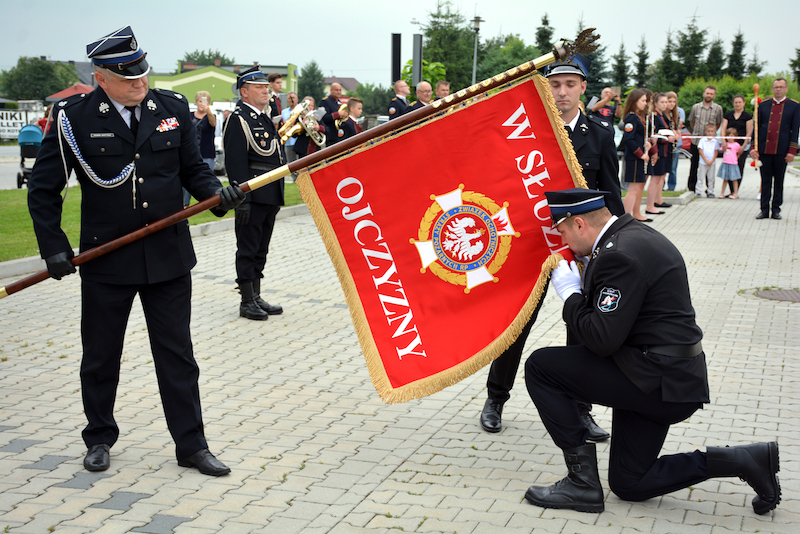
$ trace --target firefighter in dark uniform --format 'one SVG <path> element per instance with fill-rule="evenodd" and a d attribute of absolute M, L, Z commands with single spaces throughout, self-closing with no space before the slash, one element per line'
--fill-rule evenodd
<path fill-rule="evenodd" d="M 602 512 L 604 495 L 598 474 L 595 444 L 586 442 L 588 434 L 580 419 L 575 401 L 594 402 L 613 408 L 613 438 L 611 442 L 608 479 L 611 490 L 622 500 L 641 501 L 685 488 L 713 477 L 743 477 L 757 493 L 752 503 L 756 513 L 763 514 L 775 508 L 781 497 L 776 474 L 778 470 L 778 444 L 774 442 L 725 447 L 707 447 L 707 451 L 658 456 L 671 425 L 685 420 L 710 400 L 706 364 L 701 344 L 702 332 L 696 323 L 688 287 L 687 269 L 678 250 L 666 237 L 627 214 L 617 218 L 605 208 L 604 192 L 584 189 L 545 192 L 555 227 L 576 257 L 590 257 L 582 277 L 574 262 L 561 261 L 551 274 L 553 286 L 564 303 L 563 318 L 579 344 L 539 349 L 525 362 L 526 386 L 554 443 L 563 450 L 569 476 L 550 487 L 531 486 L 524 498 L 541 507 Z"/>
<path fill-rule="evenodd" d="M 237 205 L 245 196 L 238 187 L 221 188 L 221 184 L 201 158 L 185 97 L 167 90 L 148 90 L 148 63 L 129 26 L 86 46 L 99 86 L 93 92 L 68 98 L 55 105 L 55 123 L 42 144 L 29 184 L 28 204 L 41 252 L 51 276 L 56 279 L 75 272 L 72 249 L 61 227 L 61 193 L 71 171 L 75 172 L 82 189 L 80 248 L 82 252 L 120 237 L 183 209 L 182 187 L 201 201 L 221 192 L 222 204 L 213 210 L 218 216 Z M 222 475 L 231 471 L 210 453 L 204 435 L 198 384 L 199 370 L 193 355 L 190 331 L 191 270 L 196 261 L 186 220 L 91 261 L 81 266 L 83 356 L 80 374 L 84 408 L 88 423 L 82 434 L 88 451 L 83 464 L 88 471 L 104 471 L 111 465 L 109 451 L 120 434 L 113 413 L 126 325 L 134 299 L 138 293 L 147 321 L 156 373 L 169 431 L 174 439 L 179 466 L 194 466 L 207 475 Z"/>
<path fill-rule="evenodd" d="M 403 79 L 395 81 L 394 88 L 396 95 L 390 102 L 388 108 L 388 112 L 389 120 L 394 119 L 406 113 L 410 107 L 406 98 L 410 93 L 410 89 L 407 83 Z"/>
<path fill-rule="evenodd" d="M 603 188 L 611 192 L 609 203 L 612 213 L 619 216 L 624 213 L 618 179 L 618 166 L 613 134 L 603 119 L 588 118 L 580 110 L 578 105 L 580 97 L 586 89 L 586 71 L 589 59 L 579 55 L 570 62 L 552 64 L 545 72 L 562 119 L 568 128 L 576 155 L 590 188 Z M 499 432 L 502 427 L 502 406 L 509 398 L 527 337 L 536 319 L 543 300 L 542 298 L 518 339 L 499 357 L 492 362 L 487 380 L 488 397 L 480 418 L 481 427 L 488 432 Z M 582 403 L 580 407 L 582 420 L 589 431 L 590 439 L 598 441 L 608 440 L 609 434 L 595 423 L 591 415 L 591 405 Z"/>
<path fill-rule="evenodd" d="M 322 100 L 318 108 L 325 109 L 326 113 L 322 116 L 321 121 L 326 130 L 326 145 L 331 146 L 340 140 L 338 133 L 338 129 L 335 123 L 338 120 L 345 120 L 348 116 L 346 109 L 340 111 L 341 105 L 342 85 L 335 82 L 330 85 L 330 92 L 329 96 Z"/>
<path fill-rule="evenodd" d="M 280 140 L 270 114 L 269 103 L 269 83 L 259 67 L 255 66 L 237 75 L 237 88 L 242 96 L 225 125 L 223 136 L 225 165 L 230 182 L 237 185 L 278 167 L 283 164 Z M 284 181 L 282 179 L 247 193 L 245 201 L 236 209 L 235 226 L 237 244 L 236 261 L 237 282 L 241 293 L 240 316 L 254 320 L 267 320 L 269 316 L 283 313 L 282 307 L 265 302 L 260 295 L 261 281 L 277 213 L 284 202 Z"/>

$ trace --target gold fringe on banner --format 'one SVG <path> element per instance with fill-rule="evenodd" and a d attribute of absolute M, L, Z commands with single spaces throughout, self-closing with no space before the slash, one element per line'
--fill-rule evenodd
<path fill-rule="evenodd" d="M 571 172 L 575 186 L 586 188 L 586 182 L 546 80 L 540 76 L 533 74 L 499 89 L 491 95 L 482 95 L 424 119 L 405 128 L 359 146 L 347 153 L 302 170 L 297 179 L 297 184 L 315 222 L 341 283 L 359 341 L 363 351 L 373 385 L 383 400 L 388 403 L 400 403 L 430 395 L 456 383 L 475 373 L 498 357 L 518 338 L 543 296 L 550 273 L 563 258 L 559 253 L 548 257 L 542 265 L 538 279 L 526 303 L 512 322 L 497 339 L 469 359 L 454 367 L 398 388 L 393 387 L 386 373 L 376 345 L 353 278 L 325 209 L 320 200 L 311 176 L 313 172 L 404 134 L 422 127 L 429 121 L 437 120 L 449 114 L 463 111 L 475 103 L 510 89 L 522 83 L 533 83 L 545 105 L 551 125 L 559 141 L 564 158 Z"/>

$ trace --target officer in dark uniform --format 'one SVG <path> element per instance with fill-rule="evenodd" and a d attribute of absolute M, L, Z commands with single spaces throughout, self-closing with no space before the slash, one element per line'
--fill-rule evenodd
<path fill-rule="evenodd" d="M 419 109 L 431 103 L 433 93 L 431 83 L 422 80 L 417 86 L 416 91 L 417 101 L 406 110 L 406 113 Z"/>
<path fill-rule="evenodd" d="M 619 216 L 624 213 L 618 178 L 618 165 L 613 135 L 604 119 L 587 118 L 580 110 L 578 105 L 580 97 L 586 89 L 586 74 L 588 59 L 580 55 L 569 62 L 551 64 L 545 72 L 562 119 L 566 125 L 585 178 L 590 188 L 603 188 L 611 192 L 609 203 L 612 213 Z M 487 380 L 488 397 L 481 415 L 480 422 L 483 429 L 489 432 L 499 432 L 502 427 L 502 406 L 509 399 L 525 342 L 541 307 L 543 297 L 520 336 L 511 347 L 492 363 Z M 591 404 L 580 403 L 581 417 L 589 432 L 589 439 L 596 441 L 608 440 L 609 434 L 595 423 L 591 415 Z M 568 342 L 572 341 L 568 332 Z"/>
<path fill-rule="evenodd" d="M 222 204 L 214 211 L 218 216 L 239 204 L 245 195 L 238 187 L 221 188 L 221 184 L 201 158 L 185 97 L 167 90 L 148 90 L 148 63 L 129 26 L 86 46 L 99 86 L 93 92 L 65 99 L 55 105 L 55 122 L 42 144 L 29 184 L 29 207 L 41 252 L 51 277 L 58 279 L 76 271 L 70 260 L 73 254 L 67 238 L 60 227 L 62 204 L 60 194 L 73 170 L 82 188 L 80 251 L 84 251 L 120 237 L 183 209 L 182 186 L 201 201 L 221 192 Z M 88 423 L 82 434 L 88 451 L 83 464 L 88 471 L 105 471 L 110 465 L 109 451 L 120 435 L 113 413 L 126 325 L 135 296 L 140 298 L 148 326 L 154 362 L 168 427 L 174 440 L 179 466 L 194 466 L 207 475 L 222 475 L 231 471 L 210 453 L 204 435 L 198 384 L 199 369 L 194 359 L 190 335 L 191 287 L 190 271 L 196 261 L 186 220 L 81 265 L 83 355 L 80 373 L 84 408 Z"/>
<path fill-rule="evenodd" d="M 269 101 L 270 107 L 270 116 L 275 124 L 276 128 L 280 129 L 283 123 L 282 116 L 282 105 L 280 96 L 283 85 L 282 75 L 279 73 L 272 73 L 266 76 L 272 90 L 272 94 Z"/>
<path fill-rule="evenodd" d="M 223 137 L 226 170 L 231 183 L 239 184 L 278 167 L 284 163 L 279 136 L 271 117 L 269 87 L 269 82 L 257 65 L 237 75 L 237 88 L 242 96 L 232 114 L 226 122 Z M 236 262 L 237 282 L 241 293 L 240 316 L 254 320 L 267 320 L 269 316 L 283 313 L 282 307 L 265 302 L 260 295 L 260 287 L 271 237 L 277 213 L 284 202 L 284 181 L 281 179 L 248 193 L 245 201 L 236 209 L 235 228 L 237 243 Z"/>
<path fill-rule="evenodd" d="M 705 359 L 701 344 L 702 332 L 696 323 L 688 287 L 687 269 L 677 248 L 661 234 L 627 214 L 617 218 L 605 208 L 604 192 L 580 189 L 546 193 L 554 225 L 571 251 L 578 257 L 591 257 L 581 277 L 574 262 L 563 261 L 551 273 L 553 285 L 564 304 L 563 317 L 579 345 L 537 349 L 526 362 L 525 375 L 527 388 L 554 443 L 562 449 L 570 474 L 551 487 L 530 486 L 524 498 L 538 506 L 599 513 L 604 510 L 603 491 L 598 474 L 595 445 L 586 443 L 588 433 L 579 416 L 575 401 L 597 402 L 613 409 L 613 438 L 611 442 L 608 479 L 611 490 L 623 500 L 642 501 L 693 485 L 712 477 L 741 477 L 755 489 L 754 510 L 761 515 L 776 507 L 781 497 L 776 474 L 779 468 L 777 442 L 725 447 L 707 447 L 708 451 L 658 456 L 671 425 L 686 419 L 710 400 Z"/>
<path fill-rule="evenodd" d="M 335 123 L 338 120 L 343 120 L 347 118 L 348 114 L 346 110 L 339 111 L 342 103 L 340 100 L 342 93 L 342 88 L 341 84 L 335 82 L 330 85 L 330 92 L 329 96 L 322 100 L 319 105 L 320 108 L 325 109 L 326 114 L 320 119 L 326 130 L 326 145 L 331 146 L 340 140 L 338 133 L 338 129 Z"/>
<path fill-rule="evenodd" d="M 406 113 L 409 107 L 406 97 L 410 94 L 410 89 L 408 85 L 404 80 L 400 79 L 395 82 L 393 86 L 396 96 L 389 102 L 388 111 L 389 120 L 394 119 Z"/>
<path fill-rule="evenodd" d="M 773 97 L 759 104 L 757 129 L 758 147 L 751 150 L 751 157 L 762 162 L 760 169 L 761 177 L 761 208 L 756 218 L 760 219 L 769 218 L 770 200 L 771 198 L 772 219 L 781 219 L 780 211 L 783 199 L 783 189 L 785 172 L 788 165 L 793 162 L 798 150 L 798 137 L 800 133 L 800 104 L 786 96 L 788 84 L 785 78 L 775 78 L 772 88 Z"/>

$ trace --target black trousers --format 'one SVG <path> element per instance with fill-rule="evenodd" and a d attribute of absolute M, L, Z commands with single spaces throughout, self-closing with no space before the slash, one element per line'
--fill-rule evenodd
<path fill-rule="evenodd" d="M 237 243 L 236 262 L 237 282 L 249 282 L 263 277 L 262 273 L 265 267 L 268 250 L 275 223 L 276 216 L 280 209 L 279 205 L 251 203 L 251 211 L 248 223 L 244 225 L 236 223 L 235 228 Z"/>
<path fill-rule="evenodd" d="M 132 285 L 116 285 L 82 280 L 82 319 L 81 323 L 83 350 L 80 375 L 84 408 L 88 423 L 82 434 L 86 447 L 103 443 L 113 446 L 120 433 L 113 414 L 126 326 L 134 298 L 138 294 L 141 301 L 148 329 L 155 370 L 167 424 L 176 446 L 176 458 L 183 459 L 208 446 L 204 436 L 198 384 L 199 370 L 194 358 L 189 328 L 191 308 L 191 277 L 188 273 L 175 279 L 156 284 Z"/>
<path fill-rule="evenodd" d="M 488 398 L 494 402 L 503 404 L 510 399 L 510 392 L 513 387 L 523 350 L 528 336 L 537 318 L 549 286 L 549 279 L 546 284 L 541 298 L 531 317 L 514 343 L 500 356 L 492 362 L 487 379 Z M 582 408 L 587 412 L 591 410 L 591 404 L 582 404 Z"/>
<path fill-rule="evenodd" d="M 690 165 L 690 169 L 687 186 L 687 191 L 694 192 L 696 187 L 698 171 L 700 159 L 699 150 L 697 144 L 692 143 L 690 146 L 690 152 L 691 156 Z"/>
<path fill-rule="evenodd" d="M 593 402 L 613 408 L 612 434 L 608 478 L 611 490 L 623 500 L 640 501 L 675 491 L 708 479 L 705 453 L 699 452 L 658 456 L 671 425 L 683 421 L 701 407 L 700 402 L 676 403 L 662 401 L 660 388 L 645 394 L 621 371 L 612 358 L 598 356 L 582 345 L 538 349 L 527 359 L 525 370 L 526 385 L 544 424 L 556 445 L 563 450 L 584 446 L 588 432 L 579 419 L 576 401 Z"/>
<path fill-rule="evenodd" d="M 762 212 L 767 212 L 770 208 L 770 199 L 772 212 L 774 214 L 780 213 L 780 209 L 783 201 L 783 191 L 784 179 L 787 166 L 785 159 L 786 155 L 769 155 L 763 154 L 758 157 L 763 162 L 760 168 L 761 178 L 761 208 Z"/>

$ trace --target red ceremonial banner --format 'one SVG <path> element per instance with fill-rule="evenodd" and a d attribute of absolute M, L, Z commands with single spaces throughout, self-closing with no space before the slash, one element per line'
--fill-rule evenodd
<path fill-rule="evenodd" d="M 570 254 L 552 226 L 544 191 L 586 186 L 545 79 L 535 75 L 501 89 L 444 110 L 381 139 L 370 141 L 341 157 L 307 169 L 298 179 L 298 186 L 313 215 L 339 275 L 375 387 L 385 402 L 402 402 L 434 393 L 472 374 L 501 354 L 517 338 L 543 293 L 549 271 L 557 262 L 557 253 Z"/>

